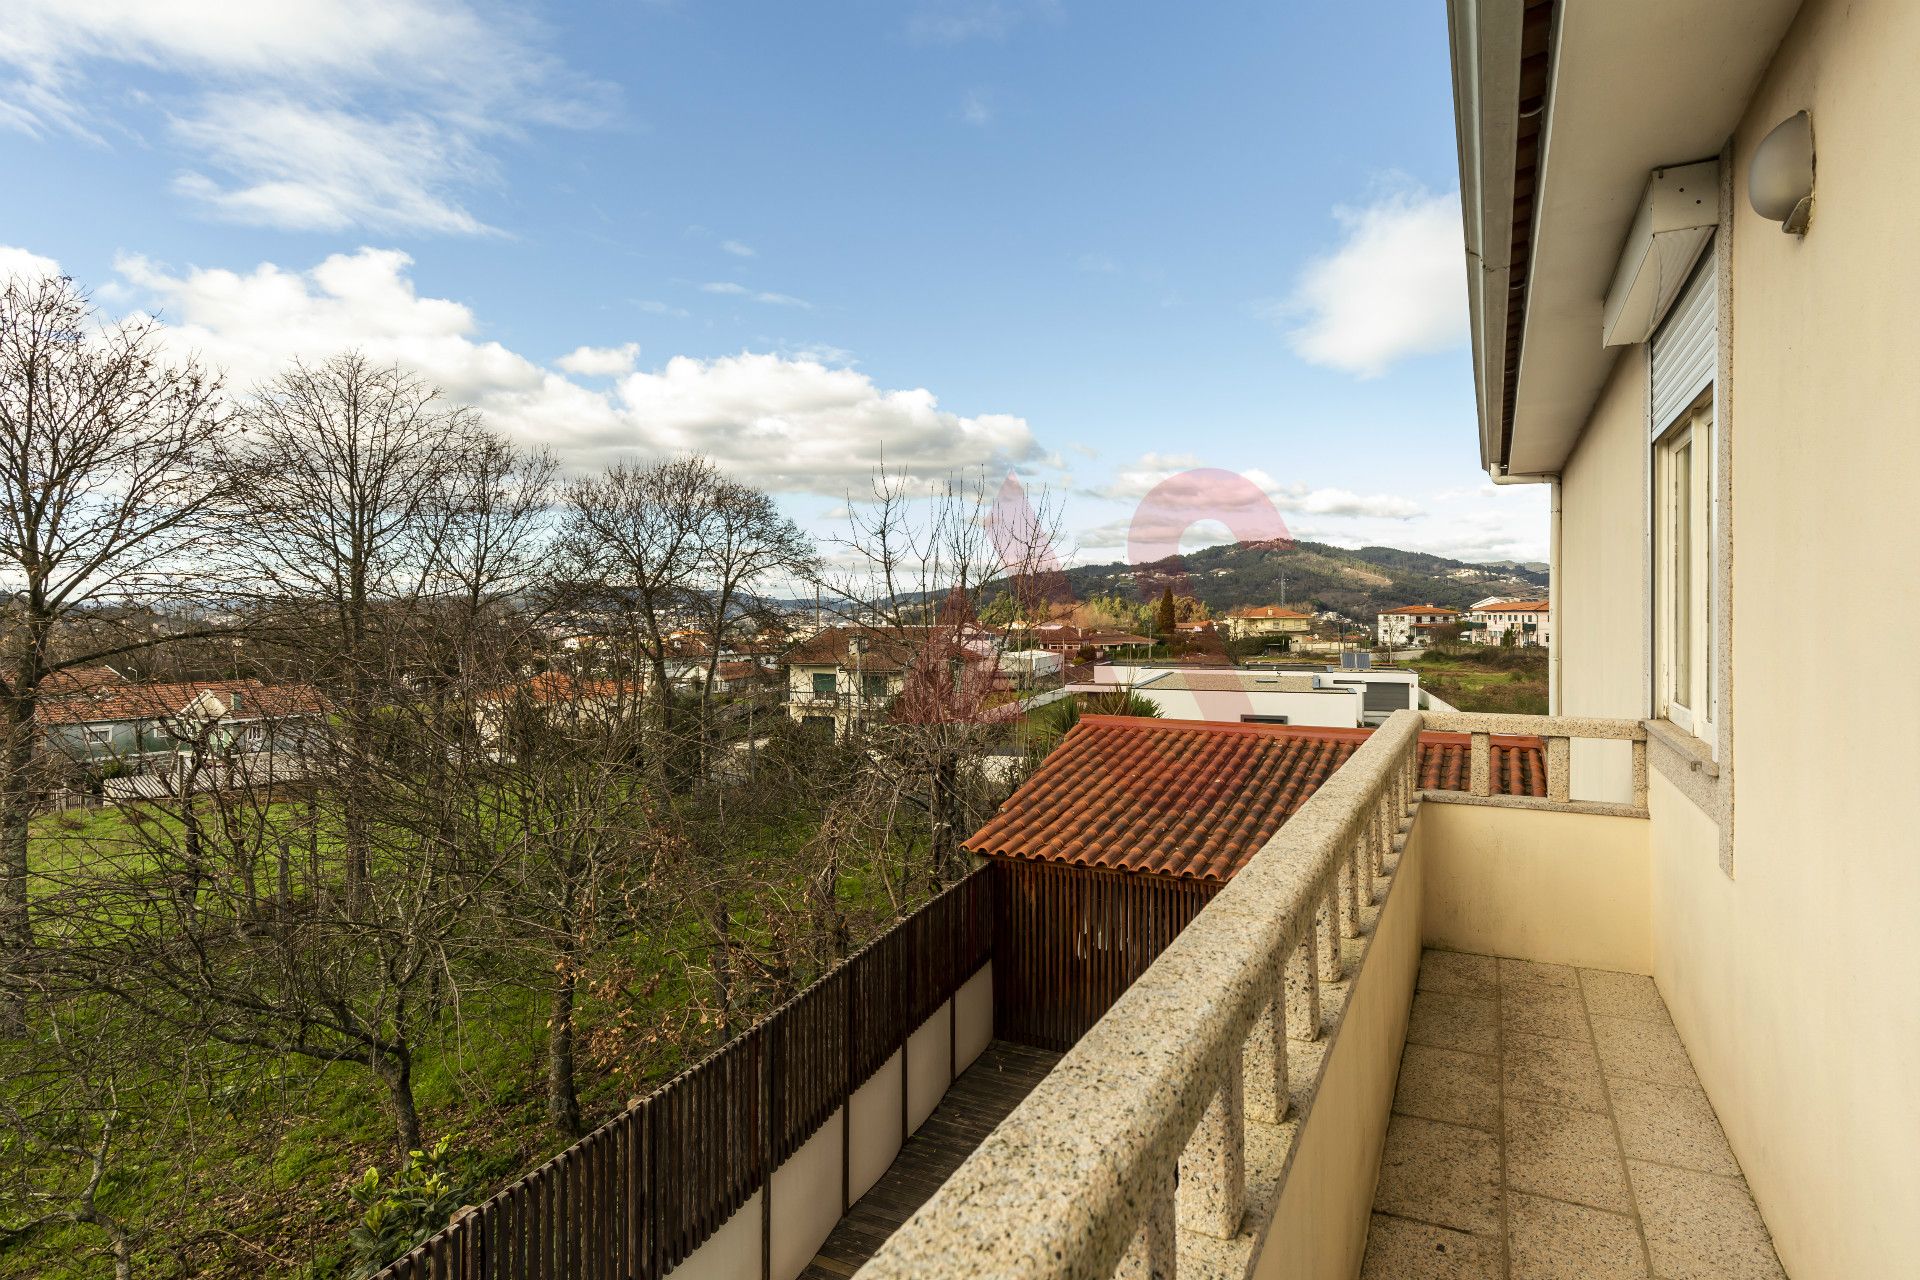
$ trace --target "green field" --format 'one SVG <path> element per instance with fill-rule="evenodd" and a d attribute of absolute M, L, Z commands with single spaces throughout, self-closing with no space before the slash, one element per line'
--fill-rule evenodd
<path fill-rule="evenodd" d="M 101 1203 L 145 1234 L 133 1268 L 138 1277 L 346 1276 L 352 1264 L 344 1240 L 355 1210 L 346 1189 L 370 1167 L 392 1168 L 392 1126 L 379 1082 L 360 1064 L 320 1064 L 296 1056 L 265 1063 L 199 1045 L 127 1086 L 163 1101 L 147 1121 L 122 1135 L 101 1192 Z M 540 971 L 506 977 L 472 994 L 421 1045 L 412 1076 L 426 1140 L 452 1134 L 456 1170 L 474 1200 L 563 1147 L 546 1114 L 547 1001 Z M 696 1016 L 686 957 L 702 946 L 700 927 L 692 921 L 628 940 L 598 965 L 619 964 L 636 977 L 611 998 L 584 988 L 578 1018 L 583 1043 L 577 1086 L 589 1126 L 715 1047 L 719 1036 Z M 42 898 L 95 859 L 130 859 L 129 819 L 110 807 L 38 819 L 31 850 Z M 51 1224 L 0 1240 L 0 1278 L 79 1280 L 112 1272 L 102 1233 L 90 1225 Z M 866 932 L 889 911 L 879 884 L 853 871 L 840 881 L 840 897 Z M 595 1029 L 616 1022 L 648 1030 L 620 1042 L 637 1048 L 616 1064 L 594 1060 L 583 1044 Z M 765 920 L 742 910 L 731 923 L 742 935 L 766 928 Z M 788 831 L 771 839 L 804 841 L 810 832 Z"/>

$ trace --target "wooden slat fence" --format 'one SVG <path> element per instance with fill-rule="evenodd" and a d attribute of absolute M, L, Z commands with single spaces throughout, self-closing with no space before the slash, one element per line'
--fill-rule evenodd
<path fill-rule="evenodd" d="M 995 873 L 994 1008 L 996 1037 L 1062 1053 L 1073 1046 L 1200 911 L 1221 886 L 1198 881 L 1046 863 L 997 860 L 989 868 Z"/>
<path fill-rule="evenodd" d="M 543 1165 L 525 1174 L 380 1273 L 380 1280 L 656 1280 L 701 1245 L 898 1050 L 911 1032 L 992 958 L 995 937 L 992 869 L 982 866 L 745 1032 Z"/>

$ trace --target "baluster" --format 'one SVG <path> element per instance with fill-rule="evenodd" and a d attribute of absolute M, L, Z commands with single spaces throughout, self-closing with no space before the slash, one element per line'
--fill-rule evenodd
<path fill-rule="evenodd" d="M 1318 930 L 1311 920 L 1285 963 L 1286 1005 L 1285 1016 L 1289 1037 L 1310 1042 L 1320 1035 L 1321 1018 L 1318 969 L 1314 952 Z"/>
<path fill-rule="evenodd" d="M 1172 1165 L 1168 1165 L 1156 1172 L 1145 1194 L 1141 1223 L 1114 1273 L 1115 1280 L 1174 1280 L 1176 1272 L 1175 1187 Z"/>
<path fill-rule="evenodd" d="M 1355 867 L 1354 849 L 1357 845 L 1346 848 L 1339 856 L 1337 862 L 1337 899 L 1338 917 L 1341 936 L 1351 938 L 1359 935 L 1359 890 Z"/>
<path fill-rule="evenodd" d="M 1375 839 L 1371 851 L 1371 863 L 1373 872 L 1376 877 L 1385 875 L 1387 858 L 1392 851 L 1392 844 L 1399 825 L 1399 816 L 1392 808 L 1394 801 L 1391 794 L 1385 792 L 1379 797 L 1376 807 Z"/>
<path fill-rule="evenodd" d="M 1492 794 L 1491 761 L 1491 742 L 1489 733 L 1476 731 L 1470 734 L 1470 795 L 1477 797 L 1487 797 Z"/>
<path fill-rule="evenodd" d="M 1563 736 L 1547 737 L 1546 743 L 1547 799 L 1556 804 L 1566 804 L 1570 797 L 1570 739 Z"/>
<path fill-rule="evenodd" d="M 1319 979 L 1323 982 L 1338 982 L 1342 976 L 1342 960 L 1339 928 L 1337 923 L 1336 890 L 1330 886 L 1316 912 L 1315 933 Z"/>
<path fill-rule="evenodd" d="M 1176 1201 L 1178 1228 L 1218 1239 L 1229 1239 L 1238 1234 L 1245 1201 L 1244 1126 L 1245 1119 L 1241 1052 L 1237 1046 L 1228 1055 L 1224 1079 L 1207 1106 L 1180 1159 Z"/>
<path fill-rule="evenodd" d="M 1283 984 L 1276 984 L 1275 992 L 1258 1013 L 1244 1048 L 1245 1110 L 1249 1118 L 1267 1123 L 1277 1123 L 1284 1119 L 1289 1107 L 1289 1076 L 1287 1054 L 1288 1029 L 1287 1022 L 1288 995 Z"/>

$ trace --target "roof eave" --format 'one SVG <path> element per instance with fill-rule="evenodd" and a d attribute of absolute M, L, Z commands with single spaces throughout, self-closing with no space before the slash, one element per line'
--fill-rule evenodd
<path fill-rule="evenodd" d="M 1618 354 L 1601 341 L 1607 286 L 1652 169 L 1718 155 L 1802 0 L 1498 0 L 1448 0 L 1482 466 L 1497 478 L 1559 473 Z M 1548 78 L 1533 164 L 1519 156 L 1529 114 L 1522 109 L 1543 47 Z M 1550 31 L 1538 26 L 1543 8 L 1551 13 Z"/>

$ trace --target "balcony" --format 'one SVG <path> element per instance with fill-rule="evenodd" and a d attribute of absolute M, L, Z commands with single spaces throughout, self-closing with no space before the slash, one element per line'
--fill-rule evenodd
<path fill-rule="evenodd" d="M 1055 867 L 1021 881 L 1001 865 L 982 867 L 742 1037 L 455 1223 L 391 1269 L 390 1277 L 711 1276 L 907 1278 L 1705 1276 L 1780 1277 L 1767 1231 L 1653 979 L 1645 731 L 1639 722 L 1399 711 L 1365 739 L 1222 888 L 1115 872 L 1096 883 Z"/>
<path fill-rule="evenodd" d="M 1766 1229 L 1650 972 L 1645 731 L 1637 722 L 1401 712 L 1375 733 L 1208 905 L 924 1206 L 857 1273 L 866 1280 L 897 1277 L 1433 1276 L 1782 1276 Z M 1460 791 L 1419 791 L 1417 743 L 1421 728 L 1467 735 L 1469 762 Z M 1601 742 L 1629 763 L 1623 796 L 1575 799 L 1575 746 L 1590 760 Z M 1496 739 L 1514 733 L 1542 739 L 1543 786 Z"/>

